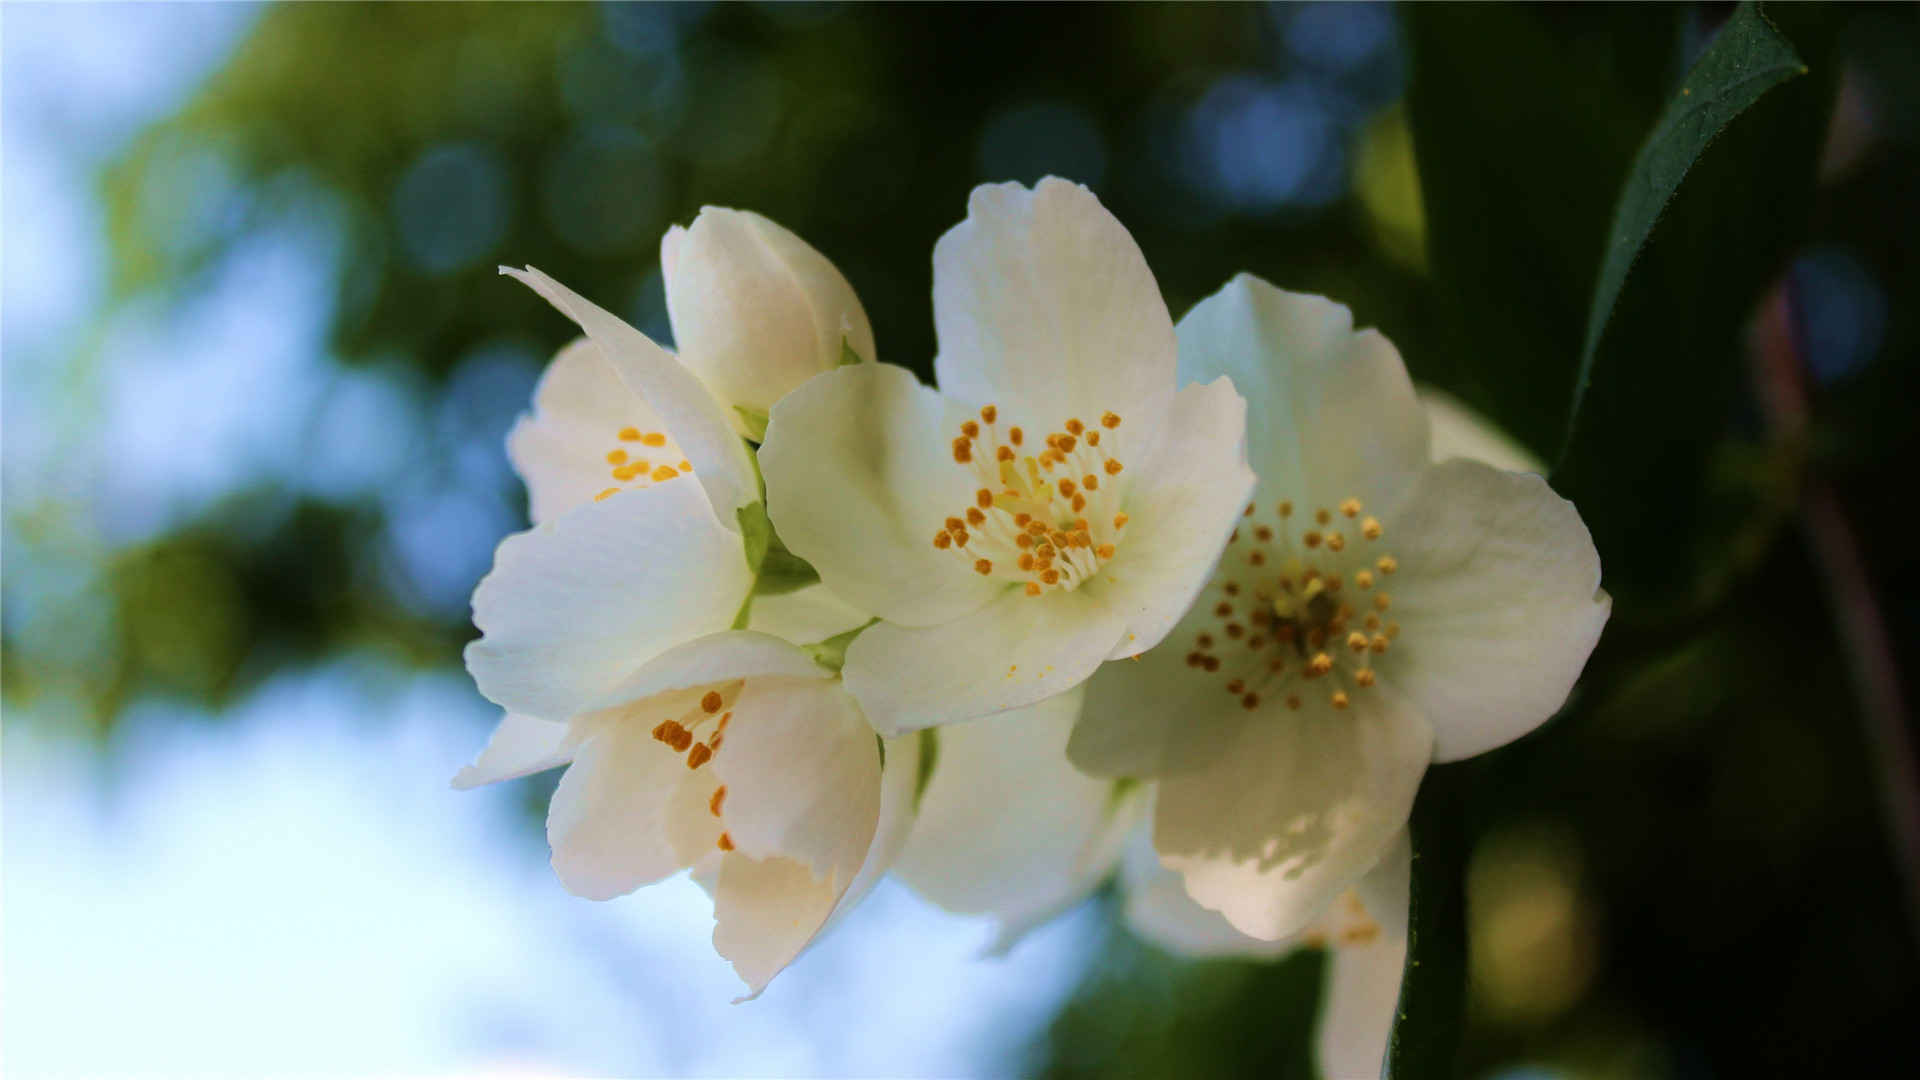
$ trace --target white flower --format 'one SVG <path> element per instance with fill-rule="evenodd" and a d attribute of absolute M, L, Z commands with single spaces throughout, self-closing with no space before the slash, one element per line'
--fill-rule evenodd
<path fill-rule="evenodd" d="M 1153 277 L 1127 231 L 1084 188 L 1050 178 L 1031 191 L 1012 184 L 977 187 L 966 220 L 940 239 L 933 258 L 939 392 L 921 385 L 903 369 L 870 363 L 843 368 L 806 383 L 775 406 L 760 457 L 773 521 L 787 547 L 810 562 L 832 590 L 882 618 L 849 648 L 844 678 L 881 731 L 897 732 L 1023 707 L 1075 687 L 1105 660 L 1133 656 L 1162 639 L 1199 590 L 1253 482 L 1242 453 L 1245 406 L 1227 379 L 1175 391 L 1176 338 Z"/>
<path fill-rule="evenodd" d="M 953 913 L 992 916 L 998 925 L 992 952 L 1007 949 L 1026 932 L 1083 899 L 1114 871 L 1129 831 L 1141 820 L 1140 785 L 1123 785 L 1077 773 L 1064 757 L 1067 740 L 1080 711 L 1082 692 L 1077 689 L 1029 707 L 942 728 L 927 735 L 932 771 L 918 802 L 918 816 L 893 872 L 924 898 Z"/>
<path fill-rule="evenodd" d="M 689 868 L 715 898 L 715 949 L 732 963 L 753 997 L 819 934 L 836 912 L 851 907 L 884 872 L 905 836 L 918 769 L 918 742 L 911 737 L 886 744 L 885 763 L 873 732 L 840 682 L 797 647 L 765 634 L 734 630 L 704 637 L 659 654 L 566 724 L 509 715 L 479 759 L 454 780 L 465 788 L 567 764 L 549 809 L 547 827 L 555 871 L 568 890 L 589 899 L 610 899 Z"/>
<path fill-rule="evenodd" d="M 468 665 L 483 694 L 513 713 L 566 721 L 642 662 L 666 648 L 731 626 L 754 586 L 760 480 L 742 434 L 759 435 L 771 400 L 809 377 L 839 365 L 842 345 L 873 353 L 871 330 L 857 300 L 830 263 L 790 233 L 756 214 L 709 208 L 687 229 L 674 228 L 663 241 L 663 261 L 679 357 L 538 270 L 504 270 L 547 298 L 587 334 L 558 353 L 536 389 L 535 408 L 509 435 L 509 455 L 528 484 L 534 529 L 502 543 L 493 571 L 474 594 L 475 621 L 484 634 L 467 652 Z"/>
<path fill-rule="evenodd" d="M 1187 893 L 1179 874 L 1162 866 L 1148 830 L 1142 828 L 1129 841 L 1121 871 L 1125 916 L 1136 933 L 1173 952 L 1190 957 L 1278 958 L 1303 947 L 1328 951 L 1316 1031 L 1316 1056 L 1320 1074 L 1332 1080 L 1380 1077 L 1395 1014 L 1406 959 L 1411 850 L 1404 830 L 1398 834 L 1379 863 L 1301 931 L 1274 942 L 1243 935 L 1216 912 L 1201 907 Z"/>
<path fill-rule="evenodd" d="M 1505 472 L 1462 458 L 1431 464 L 1428 421 L 1396 351 L 1377 331 L 1354 332 L 1347 308 L 1241 276 L 1190 312 L 1180 325 L 1182 375 L 1188 380 L 1230 374 L 1253 402 L 1247 444 L 1261 484 L 1206 591 L 1162 646 L 1136 663 L 1110 666 L 1092 684 L 1068 756 L 1094 775 L 1152 778 L 1159 782 L 1153 837 L 1164 863 L 1183 874 L 1189 894 L 1246 935 L 1271 941 L 1297 932 L 1376 864 L 1403 828 L 1427 762 L 1465 758 L 1519 738 L 1562 705 L 1609 615 L 1597 555 L 1577 511 L 1536 475 Z"/>
<path fill-rule="evenodd" d="M 1277 958 L 1303 947 L 1329 950 L 1317 1038 L 1321 1072 L 1328 1077 L 1379 1076 L 1405 961 L 1410 850 L 1403 830 L 1377 865 L 1300 932 L 1273 942 L 1250 937 L 1189 897 L 1179 874 L 1162 866 L 1150 836 L 1156 786 L 1089 779 L 1072 768 L 1062 753 L 1083 696 L 1076 691 L 1013 713 L 940 728 L 915 822 L 893 872 L 923 897 L 955 913 L 992 916 L 999 925 L 992 951 L 1005 950 L 1029 929 L 1084 899 L 1118 868 L 1126 919 L 1136 934 L 1176 954 L 1193 957 Z"/>
<path fill-rule="evenodd" d="M 862 360 L 877 359 L 868 318 L 849 284 L 830 261 L 791 232 L 755 213 L 710 207 L 703 210 L 689 228 L 672 227 L 661 244 L 668 311 L 681 361 L 739 413 L 763 418 L 777 400 L 813 376 L 840 365 L 845 347 Z"/>

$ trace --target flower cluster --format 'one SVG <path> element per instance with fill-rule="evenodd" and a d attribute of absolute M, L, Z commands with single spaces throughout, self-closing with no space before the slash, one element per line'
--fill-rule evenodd
<path fill-rule="evenodd" d="M 1319 1052 L 1328 1071 L 1376 1069 L 1405 946 L 1408 811 L 1427 764 L 1479 754 L 1532 730 L 1564 702 L 1609 613 L 1595 550 L 1579 517 L 1524 458 L 1454 404 L 1418 396 L 1394 347 L 1335 303 L 1240 276 L 1174 324 L 1139 247 L 1086 188 L 1051 180 L 981 187 L 933 252 L 937 389 L 878 359 L 865 311 L 833 264 L 789 232 L 751 213 L 710 208 L 663 240 L 662 263 L 677 355 L 536 270 L 514 271 L 585 333 L 555 356 L 508 448 L 529 489 L 533 529 L 506 540 L 475 596 L 469 671 L 506 715 L 460 787 L 566 766 L 547 819 L 555 872 L 571 892 L 606 899 L 688 869 L 715 899 L 715 944 L 754 994 L 889 870 L 944 908 L 995 916 L 1005 942 L 1118 874 L 1137 930 L 1179 952 L 1271 955 L 1308 945 L 1336 950 Z"/>

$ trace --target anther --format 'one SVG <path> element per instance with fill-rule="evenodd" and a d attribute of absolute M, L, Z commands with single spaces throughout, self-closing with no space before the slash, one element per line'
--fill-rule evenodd
<path fill-rule="evenodd" d="M 1378 654 L 1383 654 L 1388 651 L 1389 645 L 1389 638 L 1383 634 L 1375 634 L 1369 644 L 1373 653 Z"/>
<path fill-rule="evenodd" d="M 655 482 L 662 482 L 675 478 L 679 474 L 673 467 L 662 465 L 653 470 L 649 478 Z"/>
<path fill-rule="evenodd" d="M 991 508 L 993 504 L 993 495 L 990 489 L 982 488 L 976 492 L 976 504 L 981 510 Z"/>
<path fill-rule="evenodd" d="M 1366 651 L 1368 644 L 1368 638 L 1366 634 L 1356 631 L 1348 634 L 1347 641 L 1348 648 L 1357 653 Z"/>
<path fill-rule="evenodd" d="M 963 434 L 970 439 L 978 436 L 980 429 L 978 423 L 972 420 L 967 420 L 961 426 L 961 430 Z"/>
<path fill-rule="evenodd" d="M 1326 652 L 1319 652 L 1309 662 L 1307 668 L 1310 677 L 1315 677 L 1325 675 L 1333 669 L 1333 660 Z"/>
<path fill-rule="evenodd" d="M 1364 537 L 1369 540 L 1377 540 L 1382 534 L 1383 530 L 1381 524 L 1376 518 L 1369 516 L 1362 523 L 1361 530 Z"/>
<path fill-rule="evenodd" d="M 1375 594 L 1373 603 L 1376 609 L 1383 612 L 1389 609 L 1391 603 L 1391 599 L 1389 594 L 1383 592 Z"/>
<path fill-rule="evenodd" d="M 723 704 L 722 695 L 716 691 L 709 691 L 703 697 L 700 702 L 702 710 L 710 715 L 720 711 Z"/>
<path fill-rule="evenodd" d="M 1333 708 L 1337 710 L 1345 710 L 1350 704 L 1349 698 L 1345 691 L 1335 691 L 1331 697 L 1331 703 Z"/>
<path fill-rule="evenodd" d="M 1091 473 L 1087 473 L 1082 478 L 1081 485 L 1085 490 L 1092 491 L 1097 490 L 1099 484 L 1098 477 Z"/>
<path fill-rule="evenodd" d="M 719 837 L 716 845 L 720 851 L 729 852 L 735 850 L 735 846 L 728 832 L 723 832 Z"/>
<path fill-rule="evenodd" d="M 1325 539 L 1326 545 L 1330 551 L 1337 552 L 1343 551 L 1346 543 L 1343 534 L 1337 531 L 1329 533 Z"/>
<path fill-rule="evenodd" d="M 983 421 L 990 424 L 995 422 L 997 418 L 997 406 L 991 404 L 982 407 L 980 411 L 980 416 Z"/>
<path fill-rule="evenodd" d="M 971 443 L 965 436 L 955 438 L 952 445 L 953 458 L 956 463 L 965 464 L 971 462 Z"/>
<path fill-rule="evenodd" d="M 1294 507 L 1291 502 L 1287 500 L 1282 500 L 1278 505 L 1277 510 L 1280 517 L 1285 518 L 1290 516 Z"/>
<path fill-rule="evenodd" d="M 609 465 L 619 466 L 625 463 L 628 459 L 628 455 L 626 451 L 621 449 L 615 449 L 608 452 L 605 459 Z"/>
<path fill-rule="evenodd" d="M 941 550 L 945 550 L 951 547 L 952 539 L 949 533 L 944 530 L 936 535 L 933 540 L 934 547 Z"/>
<path fill-rule="evenodd" d="M 1360 668 L 1353 673 L 1356 684 L 1362 687 L 1372 687 L 1376 681 L 1376 674 L 1371 668 Z"/>
<path fill-rule="evenodd" d="M 1096 550 L 1096 554 L 1103 560 L 1111 559 L 1114 555 L 1116 551 L 1115 545 L 1108 543 L 1099 546 Z"/>
<path fill-rule="evenodd" d="M 1354 518 L 1361 512 L 1362 504 L 1358 498 L 1350 497 L 1339 504 L 1340 513 L 1349 518 Z"/>
<path fill-rule="evenodd" d="M 1102 425 L 1109 429 L 1117 428 L 1121 422 L 1121 418 L 1115 413 L 1109 411 L 1104 413 L 1101 419 Z"/>
<path fill-rule="evenodd" d="M 628 426 L 620 429 L 617 434 L 618 438 L 623 441 L 639 441 L 641 438 L 641 433 L 634 427 Z"/>
<path fill-rule="evenodd" d="M 716 817 L 720 816 L 726 792 L 726 785 L 721 785 L 715 789 L 709 801 L 709 809 L 711 814 Z"/>
<path fill-rule="evenodd" d="M 1109 459 L 1105 462 L 1104 469 L 1110 475 L 1117 475 L 1122 471 L 1123 467 L 1122 463 L 1117 459 Z"/>
<path fill-rule="evenodd" d="M 619 492 L 620 488 L 614 487 L 605 489 L 594 496 L 594 501 L 601 501 L 606 499 Z"/>
<path fill-rule="evenodd" d="M 678 752 L 686 752 L 692 743 L 692 736 L 690 731 L 676 724 L 672 736 L 671 748 Z"/>
<path fill-rule="evenodd" d="M 712 758 L 712 750 L 706 743 L 699 743 L 693 745 L 686 759 L 688 769 L 696 769 Z"/>
<path fill-rule="evenodd" d="M 1302 537 L 1303 543 L 1309 548 L 1315 548 L 1319 547 L 1322 541 L 1322 536 L 1318 531 L 1308 530 Z"/>
<path fill-rule="evenodd" d="M 1382 556 L 1377 560 L 1376 565 L 1377 569 L 1383 574 L 1390 575 L 1396 572 L 1398 568 L 1397 560 L 1390 556 Z"/>
<path fill-rule="evenodd" d="M 1037 596 L 1041 594 L 1042 588 L 1038 583 L 1028 582 L 1025 587 L 1025 593 L 1029 596 Z"/>
<path fill-rule="evenodd" d="M 1075 436 L 1081 435 L 1085 429 L 1085 425 L 1078 419 L 1068 419 L 1065 424 L 1066 431 Z"/>
<path fill-rule="evenodd" d="M 1361 570 L 1354 573 L 1353 578 L 1354 584 L 1359 588 L 1364 590 L 1372 587 L 1374 583 L 1374 575 L 1369 571 L 1365 570 Z"/>
<path fill-rule="evenodd" d="M 1244 708 L 1250 711 L 1256 709 L 1259 703 L 1260 699 L 1258 695 L 1254 693 L 1247 693 L 1241 698 L 1241 703 Z"/>
<path fill-rule="evenodd" d="M 979 507 L 970 507 L 966 512 L 966 520 L 967 524 L 977 527 L 983 524 L 986 520 L 985 515 Z"/>
<path fill-rule="evenodd" d="M 1330 523 L 1332 516 L 1331 512 L 1323 507 L 1315 511 L 1315 519 L 1317 523 L 1323 526 Z"/>
<path fill-rule="evenodd" d="M 666 443 L 666 436 L 661 433 L 654 432 L 641 435 L 640 440 L 643 445 L 656 448 L 663 447 Z"/>
<path fill-rule="evenodd" d="M 1015 455 L 1011 447 L 1002 445 L 996 449 L 996 460 L 1002 462 L 1010 462 L 1014 460 Z"/>
<path fill-rule="evenodd" d="M 1273 537 L 1273 530 L 1266 525 L 1256 526 L 1255 533 L 1256 539 L 1262 542 L 1269 542 Z"/>
<path fill-rule="evenodd" d="M 1123 512 L 1116 514 L 1113 520 L 1113 524 L 1116 529 L 1124 528 L 1128 521 L 1128 516 Z"/>
<path fill-rule="evenodd" d="M 1023 441 L 1023 430 L 1018 426 L 1014 426 L 1009 429 L 1009 439 L 1012 444 L 1016 446 L 1021 445 Z"/>
<path fill-rule="evenodd" d="M 976 560 L 974 564 L 975 571 L 983 576 L 991 574 L 993 569 L 993 565 L 991 561 L 984 558 Z"/>

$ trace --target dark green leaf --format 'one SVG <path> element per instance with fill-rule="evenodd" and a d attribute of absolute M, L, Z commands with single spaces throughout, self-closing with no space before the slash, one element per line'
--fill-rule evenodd
<path fill-rule="evenodd" d="M 1661 216 L 1692 167 L 1730 122 L 1770 89 L 1808 71 L 1798 55 L 1753 3 L 1742 3 L 1690 71 L 1637 156 L 1623 188 L 1607 238 L 1604 259 L 1590 312 L 1561 455 L 1571 439 L 1592 370 L 1597 348 L 1611 317 L 1621 290 Z"/>
<path fill-rule="evenodd" d="M 1393 1080 L 1437 1080 L 1455 1075 L 1465 1011 L 1467 942 L 1464 895 L 1464 870 L 1470 848 L 1464 803 L 1469 781 L 1478 770 L 1471 763 L 1432 767 L 1423 781 L 1410 823 L 1413 852 L 1407 958 L 1400 996 L 1382 1075 Z"/>

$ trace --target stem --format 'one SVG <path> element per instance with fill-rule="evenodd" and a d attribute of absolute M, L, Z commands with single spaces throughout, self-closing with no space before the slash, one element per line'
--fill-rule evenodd
<path fill-rule="evenodd" d="M 1836 629 L 1857 699 L 1870 767 L 1874 773 L 1895 868 L 1904 885 L 1907 914 L 1916 940 L 1920 943 L 1920 774 L 1891 643 L 1854 529 L 1833 486 L 1808 469 L 1800 498 L 1799 517 L 1810 554 L 1828 589 Z M 1803 457 L 1810 412 L 1805 384 L 1802 341 L 1796 327 L 1789 279 L 1767 295 L 1758 318 L 1752 347 L 1754 383 L 1773 438 L 1790 456 Z"/>
<path fill-rule="evenodd" d="M 1419 791 L 1411 818 L 1412 867 L 1407 956 L 1397 1011 L 1382 1075 L 1389 1080 L 1441 1080 L 1455 1075 L 1465 1011 L 1467 943 L 1464 895 L 1464 871 L 1471 840 L 1465 812 L 1465 792 L 1474 769 L 1464 763 L 1430 767 Z"/>

